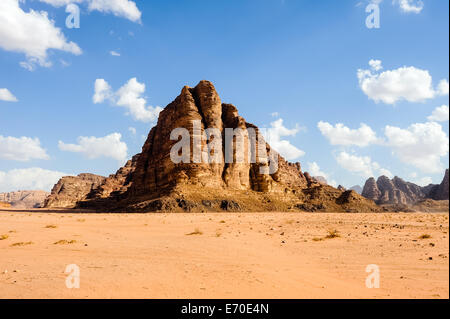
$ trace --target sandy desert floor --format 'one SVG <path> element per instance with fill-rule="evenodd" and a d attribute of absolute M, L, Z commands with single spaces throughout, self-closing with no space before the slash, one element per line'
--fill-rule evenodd
<path fill-rule="evenodd" d="M 267 213 L 205 214 L 100 214 L 0 211 L 0 298 L 418 298 L 449 298 L 449 214 L 345 214 Z M 66 288 L 66 267 L 74 263 L 80 268 L 80 289 Z M 366 266 L 370 264 L 377 264 L 380 270 L 380 289 L 366 287 Z M 329 230 L 337 230 L 339 237 L 326 238 Z"/>

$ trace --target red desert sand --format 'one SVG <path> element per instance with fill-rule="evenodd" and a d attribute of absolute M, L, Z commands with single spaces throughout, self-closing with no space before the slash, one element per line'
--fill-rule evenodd
<path fill-rule="evenodd" d="M 40 210 L 27 212 L 0 210 L 0 298 L 291 298 L 449 298 L 449 214 L 393 213 L 374 214 L 244 213 L 178 214 L 88 214 L 68 212 L 51 213 Z M 66 265 L 75 264 L 80 267 L 80 289 L 66 288 Z M 378 265 L 380 270 L 380 288 L 366 288 L 366 267 L 371 264 Z"/>

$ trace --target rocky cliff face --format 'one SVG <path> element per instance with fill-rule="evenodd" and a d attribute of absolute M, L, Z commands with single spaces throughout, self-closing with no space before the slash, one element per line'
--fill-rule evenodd
<path fill-rule="evenodd" d="M 449 170 L 447 169 L 443 180 L 440 185 L 434 185 L 430 190 L 427 197 L 436 200 L 449 200 Z"/>
<path fill-rule="evenodd" d="M 92 174 L 81 174 L 77 176 L 69 176 L 61 178 L 53 188 L 50 195 L 46 199 L 44 203 L 44 208 L 74 208 L 77 202 L 86 199 L 88 195 L 95 189 L 96 189 L 105 182 L 106 178 L 104 177 Z"/>
<path fill-rule="evenodd" d="M 388 204 L 395 205 L 413 205 L 425 199 L 444 200 L 448 200 L 448 171 L 447 169 L 444 179 L 440 185 L 429 185 L 424 188 L 413 183 L 407 182 L 398 177 L 394 177 L 392 180 L 385 176 L 380 176 L 376 182 L 374 178 L 369 178 L 366 182 L 362 194 L 363 196 L 374 201 L 380 205 Z"/>
<path fill-rule="evenodd" d="M 295 210 L 318 211 L 322 210 L 337 211 L 377 211 L 375 204 L 353 192 L 342 191 L 321 183 L 302 172 L 300 163 L 289 163 L 267 144 L 259 134 L 259 129 L 240 116 L 236 107 L 222 102 L 212 83 L 207 81 L 202 81 L 194 88 L 184 87 L 179 96 L 160 113 L 157 125 L 152 128 L 140 154 L 136 156 L 115 174 L 110 176 L 86 193 L 87 187 L 83 187 L 82 197 L 64 196 L 64 201 L 71 205 L 76 201 L 77 207 L 101 210 L 140 211 L 224 211 L 244 210 L 249 211 L 284 211 Z M 186 141 L 184 133 L 189 138 L 175 154 L 173 148 Z M 236 134 L 227 145 L 227 136 L 234 131 Z M 53 193 L 59 194 L 60 185 L 56 185 Z M 247 138 L 255 135 L 260 137 L 254 141 Z M 185 145 L 190 151 L 182 153 Z M 277 169 L 273 170 L 274 161 Z"/>
<path fill-rule="evenodd" d="M 44 201 L 49 194 L 48 192 L 42 191 L 15 191 L 17 192 L 0 193 L 0 202 L 8 203 L 12 207 L 16 209 L 27 209 L 38 208 L 42 207 Z"/>

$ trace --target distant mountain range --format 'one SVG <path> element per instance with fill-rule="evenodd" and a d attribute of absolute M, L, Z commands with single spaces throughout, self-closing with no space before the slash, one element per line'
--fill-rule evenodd
<path fill-rule="evenodd" d="M 363 189 L 362 194 L 365 197 L 374 201 L 379 205 L 389 204 L 406 205 L 412 205 L 424 199 L 441 200 L 449 200 L 449 170 L 447 169 L 443 180 L 441 184 L 432 184 L 422 187 L 410 182 L 407 182 L 397 176 L 391 179 L 385 176 L 381 176 L 376 180 L 372 177 L 367 180 Z"/>
<path fill-rule="evenodd" d="M 39 191 L 20 191 L 4 193 L 0 193 L 0 201 L 2 204 L 0 206 L 4 208 L 9 206 L 16 209 L 24 209 L 39 208 L 43 206 L 43 202 L 49 194 L 48 192 L 37 190 Z"/>

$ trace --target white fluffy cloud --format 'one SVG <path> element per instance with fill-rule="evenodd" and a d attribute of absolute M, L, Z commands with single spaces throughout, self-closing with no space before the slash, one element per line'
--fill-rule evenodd
<path fill-rule="evenodd" d="M 341 123 L 339 123 L 334 126 L 326 122 L 321 121 L 318 123 L 318 127 L 321 132 L 329 141 L 333 145 L 345 145 L 343 146 L 355 145 L 360 147 L 364 147 L 377 142 L 378 140 L 375 132 L 366 124 L 362 123 L 359 129 L 351 129 L 345 126 Z"/>
<path fill-rule="evenodd" d="M 369 156 L 359 156 L 348 153 L 344 151 L 337 155 L 336 159 L 339 165 L 343 168 L 349 171 L 357 174 L 365 178 L 374 177 L 378 175 L 384 175 L 392 178 L 392 173 L 388 170 L 380 167 L 380 166 L 377 162 L 373 162 Z"/>
<path fill-rule="evenodd" d="M 417 14 L 421 12 L 423 10 L 424 6 L 424 5 L 423 1 L 419 0 L 396 0 L 395 2 L 398 4 L 402 12 L 409 13 L 413 13 Z"/>
<path fill-rule="evenodd" d="M 22 137 L 17 138 L 15 137 L 5 137 L 0 135 L 0 159 L 19 161 L 23 162 L 28 161 L 35 159 L 47 160 L 49 157 L 46 152 L 41 146 L 38 138 Z"/>
<path fill-rule="evenodd" d="M 97 11 L 105 13 L 109 13 L 119 17 L 125 18 L 134 22 L 141 22 L 141 13 L 134 1 L 126 0 L 39 0 L 42 2 L 58 7 L 64 6 L 70 3 L 86 3 L 89 11 Z"/>
<path fill-rule="evenodd" d="M 441 80 L 438 86 L 438 87 L 437 91 L 439 95 L 445 96 L 449 94 L 449 84 L 448 80 L 444 79 L 442 80 Z"/>
<path fill-rule="evenodd" d="M 305 152 L 299 149 L 293 145 L 287 140 L 281 139 L 284 137 L 294 136 L 301 130 L 299 126 L 294 127 L 296 128 L 290 129 L 286 128 L 283 124 L 283 119 L 279 119 L 271 123 L 271 127 L 267 129 L 262 129 L 261 132 L 265 138 L 268 144 L 272 147 L 285 158 L 288 160 L 292 160 L 297 159 L 305 155 Z"/>
<path fill-rule="evenodd" d="M 59 140 L 58 146 L 60 150 L 65 151 L 79 153 L 83 154 L 86 158 L 91 159 L 95 159 L 103 157 L 112 158 L 124 162 L 127 158 L 127 147 L 126 143 L 121 141 L 121 137 L 122 137 L 120 133 L 113 133 L 101 138 L 93 137 L 78 137 L 78 144 L 67 144 Z"/>
<path fill-rule="evenodd" d="M 119 57 L 121 56 L 121 54 L 113 50 L 114 51 L 110 51 L 110 55 L 112 56 Z"/>
<path fill-rule="evenodd" d="M 42 169 L 43 168 L 29 168 L 25 169 L 15 169 L 8 171 L 0 171 L 0 192 L 9 192 L 21 190 L 39 190 L 50 191 L 52 188 L 58 181 L 61 177 L 70 175 L 61 172 Z"/>
<path fill-rule="evenodd" d="M 429 122 L 425 123 L 417 123 L 412 125 L 406 129 L 390 126 L 385 126 L 385 134 L 388 140 L 387 145 L 393 149 L 393 153 L 403 162 L 414 166 L 426 173 L 438 173 L 443 171 L 443 166 L 441 162 L 441 158 L 447 155 L 449 151 L 449 139 L 447 135 L 443 130 L 441 125 L 435 122 Z"/>
<path fill-rule="evenodd" d="M 448 80 L 441 80 L 436 90 L 433 88 L 431 76 L 427 70 L 423 70 L 413 67 L 403 67 L 393 70 L 388 70 L 380 73 L 382 66 L 380 60 L 371 60 L 369 63 L 372 69 L 359 69 L 357 75 L 361 89 L 368 97 L 376 102 L 383 102 L 387 104 L 394 104 L 399 101 L 405 100 L 409 102 L 422 102 L 440 95 L 448 95 Z"/>
<path fill-rule="evenodd" d="M 320 176 L 325 178 L 327 181 L 329 185 L 336 187 L 338 186 L 336 181 L 331 179 L 329 175 L 321 170 L 320 166 L 315 162 L 308 162 L 307 165 L 307 172 L 312 176 L 316 177 Z"/>
<path fill-rule="evenodd" d="M 443 105 L 441 106 L 436 108 L 432 113 L 427 119 L 430 121 L 443 122 L 449 121 L 449 106 L 447 105 Z"/>
<path fill-rule="evenodd" d="M 18 100 L 8 89 L 4 88 L 0 88 L 0 101 L 15 102 L 19 101 Z"/>
<path fill-rule="evenodd" d="M 113 92 L 109 84 L 103 79 L 97 79 L 95 83 L 95 92 L 93 98 L 93 102 L 96 104 L 104 102 L 105 100 L 109 100 L 114 105 L 126 108 L 128 112 L 135 120 L 145 122 L 154 122 L 157 118 L 162 109 L 163 108 L 158 107 L 146 106 L 147 102 L 143 95 L 145 92 L 146 88 L 145 84 L 138 82 L 136 78 L 132 78 L 116 92 Z"/>
<path fill-rule="evenodd" d="M 43 11 L 39 12 L 32 10 L 25 12 L 19 7 L 19 0 L 2 0 L 0 3 L 0 48 L 9 51 L 17 52 L 25 54 L 26 60 L 21 62 L 21 66 L 29 70 L 33 70 L 37 64 L 46 68 L 52 65 L 48 58 L 48 50 L 58 50 L 68 52 L 79 56 L 83 52 L 76 43 L 67 41 L 61 30 L 54 25 L 54 21 L 49 19 L 47 12 Z"/>

